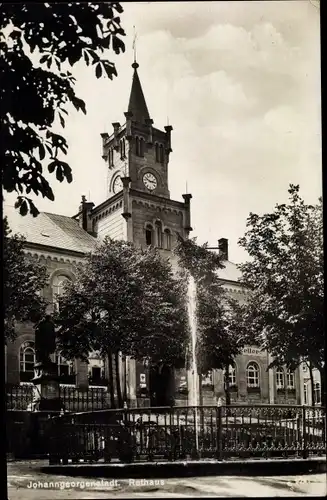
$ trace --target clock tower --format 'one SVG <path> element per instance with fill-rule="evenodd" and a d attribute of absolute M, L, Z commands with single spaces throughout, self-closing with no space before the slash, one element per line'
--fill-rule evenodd
<path fill-rule="evenodd" d="M 128 108 L 124 115 L 124 123 L 116 122 L 112 123 L 113 131 L 111 135 L 105 133 L 101 134 L 102 138 L 103 158 L 107 165 L 108 171 L 107 200 L 93 209 L 90 215 L 93 223 L 93 230 L 99 238 L 109 236 L 115 239 L 124 239 L 143 247 L 150 245 L 157 247 L 165 255 L 175 260 L 172 251 L 177 239 L 177 233 L 186 239 L 191 231 L 190 208 L 191 194 L 183 194 L 183 201 L 171 200 L 168 182 L 168 165 L 172 151 L 171 144 L 172 126 L 168 125 L 162 130 L 155 127 L 148 110 L 138 73 L 138 62 L 132 64 L 133 76 Z"/>
<path fill-rule="evenodd" d="M 88 217 L 92 232 L 100 239 L 108 236 L 114 239 L 123 239 L 143 248 L 150 246 L 158 248 L 161 255 L 170 259 L 173 269 L 177 269 L 177 259 L 173 251 L 179 235 L 187 239 L 191 229 L 190 202 L 191 194 L 182 195 L 183 201 L 171 200 L 168 179 L 168 165 L 172 151 L 171 144 L 172 127 L 168 125 L 162 130 L 154 126 L 154 122 L 150 116 L 138 74 L 138 65 L 136 61 L 132 64 L 133 74 L 129 103 L 123 123 L 117 122 L 112 123 L 113 130 L 111 135 L 105 133 L 101 134 L 102 138 L 103 158 L 106 163 L 108 172 L 107 199 L 97 207 L 90 206 Z M 146 370 L 142 363 L 128 358 L 126 377 L 130 404 L 136 404 L 136 394 L 141 380 L 145 382 L 151 394 L 150 402 L 156 406 L 169 404 L 174 384 L 174 371 L 166 367 L 167 377 L 162 379 L 164 370 L 159 373 Z"/>

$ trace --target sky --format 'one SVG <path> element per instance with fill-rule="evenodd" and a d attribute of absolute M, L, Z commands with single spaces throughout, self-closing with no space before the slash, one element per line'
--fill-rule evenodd
<path fill-rule="evenodd" d="M 87 115 L 71 110 L 64 133 L 69 143 L 68 162 L 73 170 L 74 182 L 59 184 L 53 175 L 49 177 L 56 197 L 54 202 L 36 198 L 39 210 L 71 216 L 77 213 L 82 193 L 97 205 L 106 199 L 107 167 L 102 157 L 100 132 L 112 133 L 112 122 L 124 123 L 124 113 L 127 109 L 132 78 L 134 24 L 137 35 L 136 47 L 140 78 L 150 114 L 155 127 L 162 128 L 168 123 L 173 126 L 169 173 L 170 198 L 182 201 L 181 195 L 187 190 L 192 194 L 192 236 L 196 236 L 199 242 L 215 246 L 219 238 L 229 238 L 229 259 L 237 263 L 246 260 L 246 254 L 238 245 L 238 240 L 244 233 L 249 212 L 262 214 L 273 210 L 275 204 L 287 201 L 289 184 L 300 184 L 301 193 L 307 203 L 315 203 L 322 192 L 320 54 L 320 15 L 318 2 L 307 0 L 279 1 L 124 2 L 121 23 L 126 32 L 126 52 L 117 56 L 108 51 L 107 57 L 116 64 L 118 75 L 113 81 L 106 78 L 96 79 L 92 68 L 79 63 L 72 70 L 76 80 L 76 94 L 86 102 Z M 9 203 L 13 198 L 7 195 L 4 200 Z"/>

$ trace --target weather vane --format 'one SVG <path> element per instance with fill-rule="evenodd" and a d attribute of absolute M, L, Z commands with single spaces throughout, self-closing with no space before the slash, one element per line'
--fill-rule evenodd
<path fill-rule="evenodd" d="M 135 27 L 135 24 L 133 27 L 134 31 L 133 42 L 134 60 L 135 63 L 136 61 L 136 45 L 137 35 Z"/>

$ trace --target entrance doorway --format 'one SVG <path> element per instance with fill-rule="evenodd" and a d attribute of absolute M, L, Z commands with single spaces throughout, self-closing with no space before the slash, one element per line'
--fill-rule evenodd
<path fill-rule="evenodd" d="M 170 406 L 174 405 L 174 395 L 175 391 L 174 376 L 174 369 L 167 365 L 155 365 L 150 368 L 149 377 L 150 399 L 150 406 L 154 407 L 159 406 Z"/>

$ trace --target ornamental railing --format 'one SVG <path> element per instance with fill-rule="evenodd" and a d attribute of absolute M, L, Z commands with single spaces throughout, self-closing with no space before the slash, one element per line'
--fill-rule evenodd
<path fill-rule="evenodd" d="M 119 460 L 123 462 L 146 460 L 168 460 L 208 458 L 223 460 L 234 458 L 249 458 L 298 457 L 307 458 L 311 455 L 323 455 L 326 451 L 326 420 L 325 409 L 290 405 L 232 405 L 226 406 L 139 408 L 67 414 L 52 419 L 49 434 L 49 463 L 90 462 Z"/>
<path fill-rule="evenodd" d="M 61 385 L 59 394 L 62 400 L 65 411 L 72 412 L 81 411 L 98 410 L 111 407 L 109 392 L 104 388 L 97 387 L 93 388 L 89 388 L 86 390 L 82 390 L 72 386 Z M 11 385 L 6 387 L 6 400 L 7 410 L 32 410 L 34 397 L 32 384 L 26 384 L 22 385 Z"/>

